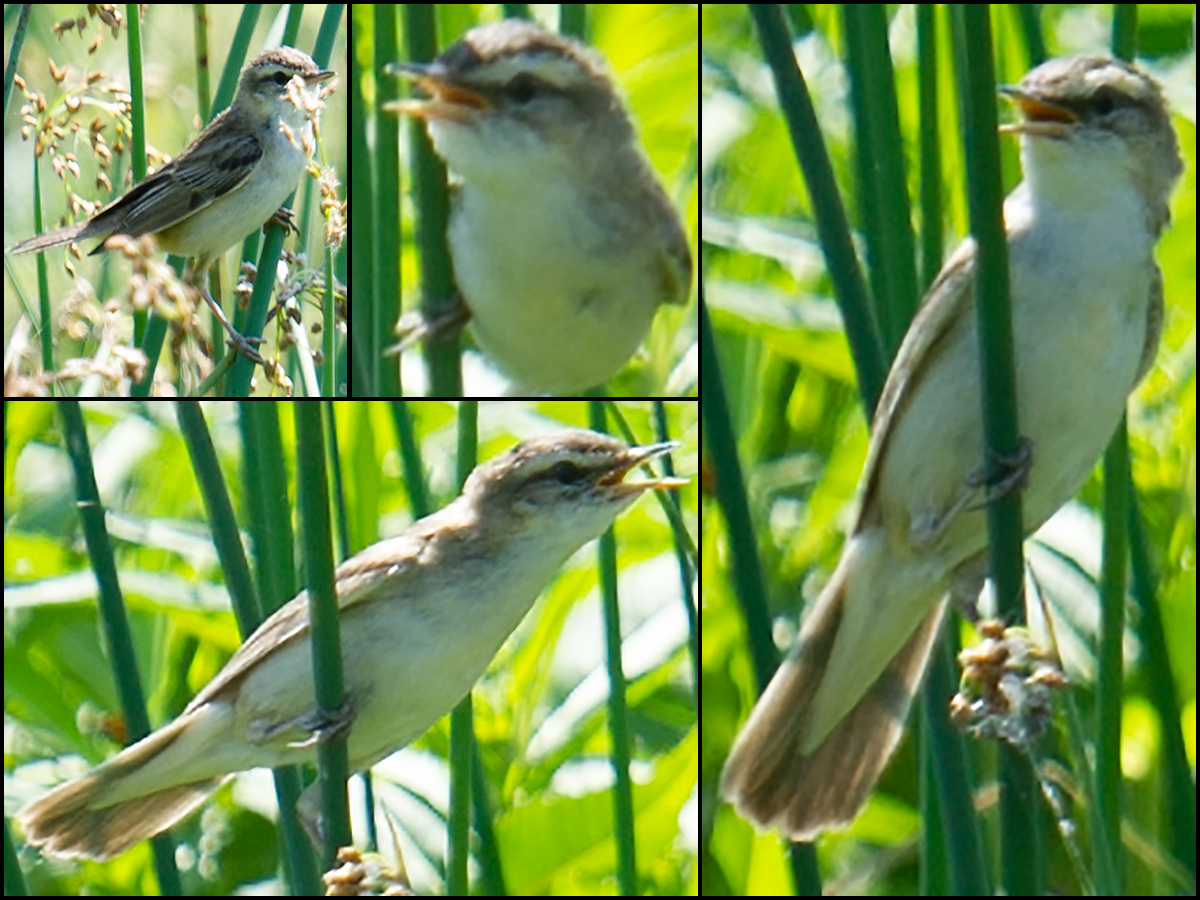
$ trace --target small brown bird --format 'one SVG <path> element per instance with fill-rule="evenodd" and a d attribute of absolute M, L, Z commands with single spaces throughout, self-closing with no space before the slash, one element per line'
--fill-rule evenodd
<path fill-rule="evenodd" d="M 798 639 L 752 712 L 725 764 L 721 790 L 743 816 L 794 840 L 809 840 L 855 818 L 899 741 L 949 594 L 976 597 L 986 565 L 987 533 L 977 474 L 984 460 L 974 302 L 975 244 L 968 240 L 952 255 L 929 291 L 897 354 L 879 402 L 861 483 L 862 507 L 830 581 L 805 615 Z M 1152 250 L 1168 218 L 1167 198 L 1183 167 L 1164 100 L 1156 83 L 1125 62 L 1077 57 L 1046 62 L 1006 91 L 1025 119 L 1005 130 L 1020 134 L 1024 181 L 1004 202 L 1008 237 L 1020 433 L 1031 441 L 1033 458 L 1022 500 L 1025 532 L 1031 534 L 1082 486 L 1124 414 L 1126 399 L 1150 366 L 1158 345 L 1162 316 L 1162 276 Z"/>
<path fill-rule="evenodd" d="M 366 769 L 422 735 L 467 693 L 561 565 L 648 490 L 684 485 L 687 480 L 663 478 L 624 482 L 629 471 L 669 451 L 675 444 L 629 447 L 612 437 L 588 431 L 568 431 L 524 442 L 475 469 L 457 500 L 398 536 L 376 543 L 339 566 L 336 576 L 347 708 L 351 715 L 347 743 L 351 768 Z M 255 767 L 313 763 L 317 755 L 313 733 L 322 719 L 315 707 L 307 595 L 302 593 L 266 619 L 177 718 L 84 775 L 57 787 L 16 814 L 27 841 L 53 855 L 105 860 L 162 831 L 196 809 L 231 773 Z M 300 798 L 301 814 L 312 833 L 319 781 Z"/>
<path fill-rule="evenodd" d="M 308 164 L 300 136 L 312 133 L 304 108 L 289 96 L 289 85 L 294 83 L 300 91 L 309 90 L 336 73 L 322 70 L 307 54 L 289 46 L 267 51 L 243 66 L 233 104 L 212 120 L 178 156 L 86 221 L 27 238 L 9 249 L 15 255 L 38 252 L 89 238 L 103 238 L 92 254 L 108 249 L 107 240 L 112 235 L 142 236 L 151 233 L 162 250 L 195 260 L 194 277 L 200 292 L 229 334 L 232 344 L 258 364 L 264 362 L 251 343 L 234 328 L 207 289 L 207 268 L 223 253 L 272 218 L 295 189 Z"/>

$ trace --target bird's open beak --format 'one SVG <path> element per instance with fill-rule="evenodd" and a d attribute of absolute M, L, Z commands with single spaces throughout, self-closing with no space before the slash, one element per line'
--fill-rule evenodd
<path fill-rule="evenodd" d="M 436 63 L 426 65 L 408 63 L 389 65 L 389 73 L 414 81 L 420 89 L 429 95 L 429 99 L 411 99 L 388 104 L 384 108 L 427 120 L 440 119 L 469 123 L 477 110 L 486 109 L 491 105 L 487 99 L 479 93 L 454 82 L 448 75 L 444 67 Z"/>
<path fill-rule="evenodd" d="M 1048 102 L 1013 85 L 1004 85 L 999 88 L 1000 93 L 1017 107 L 1023 117 L 1021 121 L 1000 125 L 1000 131 L 1006 133 L 1027 134 L 1055 138 L 1064 138 L 1079 121 L 1078 116 L 1067 108 Z"/>

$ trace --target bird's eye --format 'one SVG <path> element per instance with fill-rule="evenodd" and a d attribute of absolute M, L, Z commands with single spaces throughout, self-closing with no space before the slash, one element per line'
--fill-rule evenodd
<path fill-rule="evenodd" d="M 1116 108 L 1118 104 L 1118 98 L 1111 90 L 1100 90 L 1094 96 L 1093 101 L 1094 109 L 1102 115 L 1107 115 L 1113 112 Z"/>
<path fill-rule="evenodd" d="M 274 73 L 271 77 L 272 79 L 277 85 L 282 86 L 286 85 L 291 76 L 286 72 L 281 70 Z"/>
<path fill-rule="evenodd" d="M 584 470 L 574 463 L 566 461 L 562 461 L 557 463 L 548 470 L 548 476 L 552 479 L 562 484 L 568 485 L 577 483 L 585 478 L 586 474 Z"/>
<path fill-rule="evenodd" d="M 530 73 L 521 73 L 511 78 L 506 87 L 506 93 L 517 104 L 524 105 L 530 102 L 541 92 L 543 83 L 540 79 Z"/>

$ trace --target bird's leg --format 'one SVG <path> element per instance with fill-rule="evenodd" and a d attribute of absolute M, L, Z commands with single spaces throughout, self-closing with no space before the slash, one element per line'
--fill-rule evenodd
<path fill-rule="evenodd" d="M 255 345 L 263 343 L 263 339 L 259 337 L 246 337 L 236 330 L 230 322 L 219 303 L 212 297 L 208 285 L 208 261 L 197 261 L 193 274 L 196 280 L 193 282 L 229 336 L 229 343 L 238 351 L 258 365 L 265 365 L 265 361 L 258 352 Z"/>
<path fill-rule="evenodd" d="M 460 296 L 457 294 L 446 303 L 441 305 L 433 318 L 429 318 L 422 310 L 414 310 L 404 314 L 400 319 L 395 330 L 400 339 L 399 343 L 386 349 L 383 355 L 390 356 L 402 354 L 419 343 L 435 340 L 443 340 L 451 338 L 458 334 L 470 319 L 470 311 Z"/>
<path fill-rule="evenodd" d="M 280 207 L 264 225 L 264 229 L 271 224 L 277 224 L 285 230 L 285 234 L 290 231 L 299 235 L 299 228 L 295 221 L 295 215 L 293 211 L 285 207 Z"/>

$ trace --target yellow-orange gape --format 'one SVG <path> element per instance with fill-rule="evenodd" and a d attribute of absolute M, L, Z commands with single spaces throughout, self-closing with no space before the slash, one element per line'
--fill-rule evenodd
<path fill-rule="evenodd" d="M 986 570 L 987 532 L 978 472 L 984 460 L 974 296 L 975 244 L 968 240 L 952 255 L 929 291 L 896 356 L 876 411 L 871 442 L 861 482 L 861 509 L 831 579 L 804 617 L 798 638 L 736 740 L 722 774 L 722 792 L 745 818 L 795 840 L 807 840 L 854 819 L 897 745 L 949 595 L 975 598 Z M 1024 180 L 1004 202 L 1009 249 L 1019 425 L 1032 454 L 1022 497 L 1025 533 L 1032 533 L 1082 486 L 1122 418 L 1127 398 L 1152 363 L 1162 326 L 1162 278 L 1153 249 L 1169 218 L 1167 199 L 1183 168 L 1162 93 L 1156 83 L 1127 63 L 1098 57 L 1047 61 L 1004 92 L 1023 117 L 1005 130 L 1020 135 Z"/>

